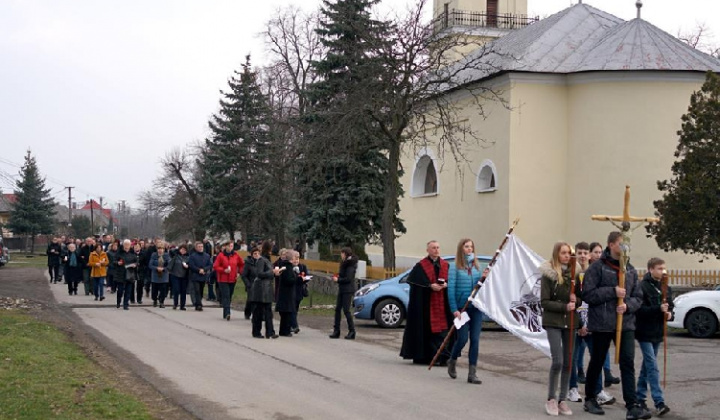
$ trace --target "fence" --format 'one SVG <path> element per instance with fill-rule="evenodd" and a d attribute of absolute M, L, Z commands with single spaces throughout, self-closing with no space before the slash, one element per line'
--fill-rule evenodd
<path fill-rule="evenodd" d="M 707 287 L 720 285 L 720 271 L 714 270 L 701 270 L 679 269 L 668 270 L 669 282 L 670 286 L 693 287 Z M 640 279 L 645 274 L 647 270 L 637 270 Z"/>
<path fill-rule="evenodd" d="M 539 17 L 529 17 L 524 15 L 492 13 L 457 10 L 447 10 L 440 14 L 433 22 L 434 29 L 436 32 L 450 27 L 459 26 L 488 28 L 511 29 L 516 29 L 525 27 L 539 21 Z"/>
<path fill-rule="evenodd" d="M 339 267 L 339 262 L 314 260 L 304 259 L 300 261 L 307 266 L 310 271 L 328 274 L 337 274 Z M 407 268 L 397 268 L 393 270 L 389 270 L 382 267 L 374 267 L 368 266 L 366 269 L 367 280 L 384 280 L 395 276 L 407 270 Z M 244 259 L 250 254 L 246 251 L 237 251 Z M 271 256 L 271 262 L 277 261 L 277 256 Z"/>

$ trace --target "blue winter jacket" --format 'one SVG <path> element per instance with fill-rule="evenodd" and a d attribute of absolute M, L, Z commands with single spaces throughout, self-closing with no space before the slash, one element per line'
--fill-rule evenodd
<path fill-rule="evenodd" d="M 204 252 L 200 253 L 194 251 L 190 255 L 188 262 L 190 275 L 189 276 L 189 281 L 202 282 L 207 282 L 209 275 L 212 270 L 212 262 L 210 256 Z M 203 269 L 205 274 L 200 274 L 198 270 Z"/>
<path fill-rule="evenodd" d="M 460 310 L 466 303 L 474 287 L 480 279 L 482 275 L 482 271 L 473 266 L 469 274 L 467 269 L 458 269 L 456 263 L 451 263 L 449 268 L 448 281 L 448 296 L 450 308 L 453 313 Z"/>
<path fill-rule="evenodd" d="M 151 283 L 169 283 L 169 274 L 168 267 L 170 259 L 169 254 L 163 254 L 161 258 L 157 253 L 153 253 L 150 259 L 149 266 L 151 273 Z M 157 267 L 162 267 L 165 269 L 161 272 L 158 272 Z"/>

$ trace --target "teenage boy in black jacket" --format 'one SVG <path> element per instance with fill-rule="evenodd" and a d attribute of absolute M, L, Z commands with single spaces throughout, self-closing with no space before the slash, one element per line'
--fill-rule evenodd
<path fill-rule="evenodd" d="M 643 295 L 642 305 L 636 314 L 636 338 L 643 356 L 643 360 L 637 384 L 637 397 L 638 403 L 645 407 L 648 387 L 649 387 L 655 408 L 655 415 L 662 416 L 670 411 L 664 400 L 663 391 L 660 385 L 659 372 L 657 358 L 659 347 L 664 338 L 664 324 L 672 316 L 672 294 L 669 285 L 667 290 L 666 303 L 663 302 L 661 279 L 666 269 L 664 260 L 657 258 L 651 258 L 647 265 L 648 270 L 641 282 L 641 288 Z"/>
<path fill-rule="evenodd" d="M 619 287 L 620 260 L 623 254 L 623 237 L 621 232 L 614 231 L 609 234 L 606 248 L 600 260 L 593 263 L 585 273 L 583 284 L 582 300 L 588 302 L 588 330 L 593 334 L 593 346 L 586 379 L 584 411 L 601 416 L 605 411 L 599 406 L 597 398 L 597 382 L 611 342 L 615 341 L 617 327 L 621 328 L 621 343 L 614 342 L 620 348 L 620 366 L 623 397 L 627 411 L 626 420 L 651 419 L 651 413 L 637 402 L 634 361 L 635 349 L 635 314 L 642 304 L 642 294 L 636 269 L 628 261 L 626 265 L 624 288 Z M 616 326 L 617 316 L 624 313 L 622 325 Z M 618 298 L 624 298 L 624 303 L 618 306 Z"/>

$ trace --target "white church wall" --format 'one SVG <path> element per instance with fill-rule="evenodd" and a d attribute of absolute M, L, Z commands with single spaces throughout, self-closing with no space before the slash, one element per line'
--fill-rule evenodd
<path fill-rule="evenodd" d="M 521 221 L 516 231 L 529 246 L 542 255 L 548 256 L 552 248 L 552 244 L 565 236 L 565 187 L 567 176 L 566 160 L 567 130 L 567 98 L 563 76 L 521 75 L 512 75 L 512 103 L 510 161 L 510 199 L 509 214 L 510 218 L 520 217 Z"/>

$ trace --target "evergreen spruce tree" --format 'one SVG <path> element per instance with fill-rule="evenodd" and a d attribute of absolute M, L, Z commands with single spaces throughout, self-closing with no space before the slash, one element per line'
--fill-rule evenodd
<path fill-rule="evenodd" d="M 702 89 L 692 94 L 688 113 L 682 117 L 682 129 L 677 133 L 680 137 L 675 155 L 677 159 L 672 168 L 672 179 L 658 182 L 658 187 L 664 194 L 662 199 L 654 202 L 657 215 L 661 218 L 660 223 L 648 226 L 648 232 L 654 235 L 659 247 L 666 251 L 681 250 L 687 253 L 713 254 L 720 258 L 720 77 L 709 71 Z"/>
<path fill-rule="evenodd" d="M 7 228 L 17 235 L 28 235 L 31 239 L 31 252 L 34 252 L 35 235 L 52 233 L 54 225 L 53 217 L 55 213 L 54 208 L 54 203 L 50 195 L 50 189 L 45 187 L 45 179 L 40 176 L 36 161 L 28 149 L 24 164 L 19 173 L 21 178 L 17 181 L 16 201 L 12 205 L 12 210 Z"/>
<path fill-rule="evenodd" d="M 327 51 L 325 58 L 312 64 L 321 81 L 309 86 L 305 93 L 311 108 L 304 117 L 303 162 L 299 173 L 300 184 L 304 189 L 303 197 L 304 211 L 299 218 L 295 230 L 311 242 L 318 240 L 340 245 L 354 245 L 356 249 L 378 240 L 382 225 L 383 198 L 388 166 L 386 156 L 379 147 L 377 126 L 368 114 L 356 112 L 358 103 L 372 103 L 366 99 L 374 94 L 375 81 L 382 70 L 382 62 L 376 54 L 388 29 L 384 23 L 371 18 L 370 9 L 379 0 L 324 0 L 318 33 Z"/>
<path fill-rule="evenodd" d="M 77 215 L 72 217 L 72 222 L 71 233 L 74 237 L 81 238 L 85 238 L 91 236 L 93 233 L 92 229 L 91 220 L 87 216 L 83 215 Z"/>
<path fill-rule="evenodd" d="M 256 72 L 251 69 L 250 56 L 247 56 L 241 72 L 235 71 L 229 82 L 230 91 L 222 93 L 223 97 L 220 101 L 220 111 L 211 118 L 209 125 L 212 133 L 206 141 L 198 164 L 200 173 L 199 188 L 203 196 L 202 212 L 207 226 L 215 233 L 228 233 L 232 238 L 236 230 L 247 227 L 255 215 L 252 204 L 258 193 L 258 189 L 253 186 L 263 166 L 268 165 L 270 144 L 268 122 L 270 110 L 265 97 L 260 88 Z"/>

